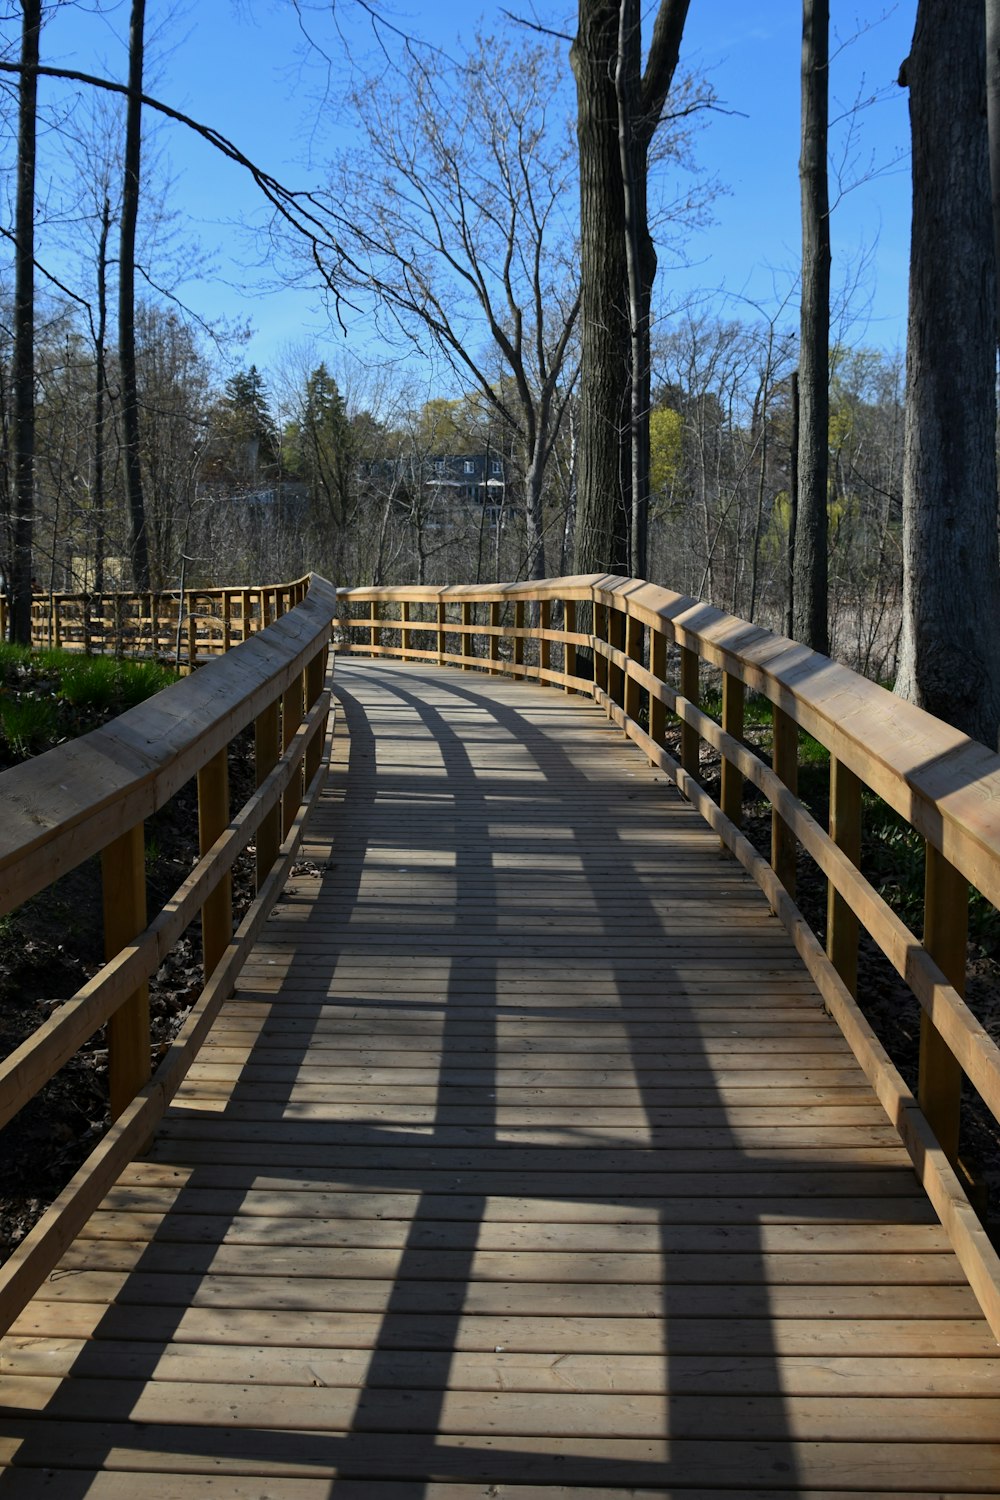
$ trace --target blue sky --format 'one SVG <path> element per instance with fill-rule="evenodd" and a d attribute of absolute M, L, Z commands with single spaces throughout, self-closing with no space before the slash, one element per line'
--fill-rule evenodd
<path fill-rule="evenodd" d="M 727 317 L 752 316 L 754 304 L 771 314 L 787 297 L 793 322 L 798 251 L 799 6 L 788 0 L 692 0 L 681 64 L 707 72 L 723 109 L 707 119 L 695 146 L 699 166 L 722 184 L 710 225 L 689 240 L 686 266 L 661 256 L 661 289 L 669 304 L 689 297 Z M 209 0 L 180 13 L 151 0 L 146 21 L 153 57 L 146 87 L 227 135 L 253 159 L 293 187 L 306 187 L 322 179 L 322 160 L 333 148 L 351 145 L 351 120 L 337 107 L 345 87 L 348 49 L 356 66 L 379 66 L 380 56 L 364 13 L 349 0 L 337 0 L 333 25 L 328 0 L 302 0 L 305 21 L 327 48 L 328 62 L 304 56 L 303 35 L 291 0 Z M 908 127 L 905 92 L 894 84 L 912 32 L 916 2 L 848 7 L 832 0 L 831 118 L 849 116 L 857 99 L 877 101 L 856 112 L 844 181 L 863 179 L 839 200 L 832 220 L 835 290 L 863 269 L 851 306 L 853 340 L 894 349 L 904 340 L 909 219 Z M 249 319 L 256 333 L 240 359 L 268 367 L 284 347 L 307 339 L 341 345 L 309 290 L 272 292 L 267 284 L 281 279 L 281 266 L 253 266 L 253 249 L 239 225 L 266 222 L 253 186 L 242 173 L 173 126 L 159 136 L 176 180 L 172 196 L 185 234 L 198 239 L 215 260 L 216 272 L 184 286 L 184 298 L 203 315 Z M 103 2 L 95 15 L 71 7 L 57 13 L 43 39 L 44 59 L 123 75 L 127 5 Z M 475 27 L 476 12 L 436 0 L 391 13 L 401 29 L 448 47 Z M 573 10 L 535 0 L 532 14 L 555 30 L 570 31 Z M 843 161 L 847 123 L 834 130 L 833 161 Z M 503 26 L 498 6 L 481 12 L 487 30 Z"/>

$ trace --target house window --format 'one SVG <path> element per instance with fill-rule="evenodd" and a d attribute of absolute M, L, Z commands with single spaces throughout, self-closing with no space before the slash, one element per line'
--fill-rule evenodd
<path fill-rule="evenodd" d="M 499 460 L 493 460 L 491 464 L 491 471 L 493 475 L 502 475 L 502 462 Z"/>
<path fill-rule="evenodd" d="M 464 461 L 464 473 L 470 475 L 475 473 L 475 464 L 473 460 L 467 460 Z"/>

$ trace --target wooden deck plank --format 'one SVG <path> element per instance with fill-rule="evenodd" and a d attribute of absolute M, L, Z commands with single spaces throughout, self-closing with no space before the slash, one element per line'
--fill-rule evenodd
<path fill-rule="evenodd" d="M 721 1495 L 918 1498 L 1000 1493 L 1000 1354 L 894 1135 L 777 922 L 697 818 L 594 707 L 521 683 L 414 666 L 338 663 L 343 706 L 335 769 L 287 891 L 148 1157 L 131 1165 L 0 1347 L 0 1487 L 13 1496 L 256 1496 L 398 1500 L 649 1495 L 721 1500 Z"/>

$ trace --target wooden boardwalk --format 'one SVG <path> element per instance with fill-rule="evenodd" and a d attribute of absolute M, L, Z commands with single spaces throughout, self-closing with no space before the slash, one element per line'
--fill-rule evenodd
<path fill-rule="evenodd" d="M 697 817 L 594 706 L 561 693 L 470 672 L 340 659 L 335 767 L 296 875 L 147 1158 L 130 1168 L 1 1346 L 0 1497 L 282 1500 L 661 1495 L 995 1495 L 1000 1493 L 1000 1358 L 988 1329 L 884 1115 L 764 900 Z"/>

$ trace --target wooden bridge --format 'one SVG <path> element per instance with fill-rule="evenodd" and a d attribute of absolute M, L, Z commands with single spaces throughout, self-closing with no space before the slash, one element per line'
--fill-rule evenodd
<path fill-rule="evenodd" d="M 104 849 L 109 965 L 0 1069 L 0 1119 L 6 1120 L 106 1017 L 116 1123 L 89 1162 L 0 1273 L 0 1497 L 228 1497 L 540 1500 L 540 1496 L 941 1496 L 1000 1494 L 1000 1265 L 966 1197 L 958 1154 L 963 1074 L 995 1113 L 1000 1097 L 999 1054 L 961 999 L 969 883 L 1000 902 L 1000 759 L 822 657 L 686 599 L 629 580 L 576 579 L 489 589 L 333 591 L 319 580 L 273 625 L 244 604 L 248 641 L 106 729 L 4 776 L 3 910 Z M 881 901 L 857 867 L 862 787 L 898 809 L 927 841 L 927 903 L 919 941 Z M 854 1002 L 859 920 L 883 947 L 924 1006 L 919 1100 L 913 1097 Z M 141 819 L 198 772 L 204 856 L 174 900 L 147 925 L 141 893 Z M 150 1080 L 142 985 L 197 910 L 204 912 L 206 987 L 176 1044 Z M 831 824 L 822 830 L 796 798 L 797 744 L 804 730 L 831 749 Z M 806 848 L 831 882 L 825 947 L 793 906 L 796 845 Z M 254 723 L 260 790 L 234 817 L 225 788 L 226 744 Z M 225 872 L 251 838 L 257 850 L 259 897 L 234 935 Z M 773 807 L 770 864 L 738 830 L 749 779 Z M 741 697 L 748 686 L 774 704 L 771 756 L 744 744 Z M 321 764 L 323 652 L 337 608 L 334 729 Z M 698 780 L 700 745 L 722 756 L 718 803 Z"/>

